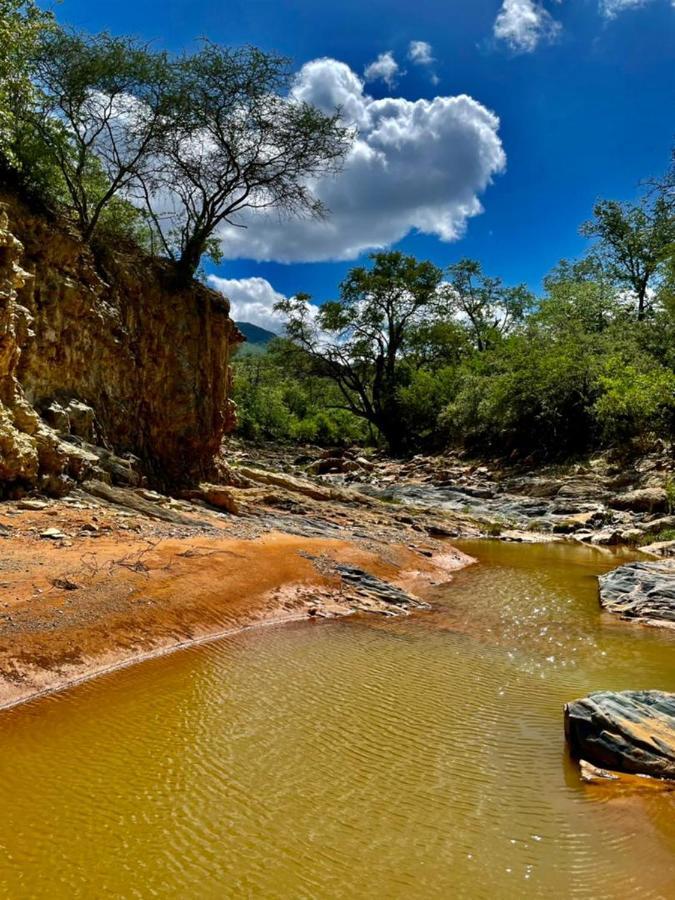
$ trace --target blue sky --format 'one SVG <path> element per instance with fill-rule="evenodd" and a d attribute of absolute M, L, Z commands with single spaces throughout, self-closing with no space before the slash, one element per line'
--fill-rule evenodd
<path fill-rule="evenodd" d="M 584 245 L 577 231 L 598 197 L 634 198 L 641 179 L 660 174 L 667 166 L 675 132 L 675 0 L 423 0 L 417 3 L 398 0 L 343 0 L 338 4 L 307 0 L 64 0 L 54 8 L 60 21 L 92 30 L 132 33 L 170 50 L 185 48 L 201 35 L 229 45 L 250 43 L 291 56 L 301 75 L 302 88 L 310 99 L 342 91 L 347 79 L 360 115 L 369 117 L 361 149 L 380 158 L 348 166 L 342 180 L 324 188 L 337 208 L 331 229 L 318 241 L 316 227 L 306 223 L 291 229 L 274 222 L 251 222 L 247 231 L 224 241 L 230 258 L 209 270 L 234 299 L 237 315 L 273 325 L 265 313 L 276 295 L 308 290 L 318 303 L 335 295 L 338 283 L 356 259 L 362 259 L 367 242 L 385 243 L 445 265 L 465 256 L 480 258 L 487 270 L 511 283 L 524 281 L 534 288 L 559 258 L 579 255 Z M 373 119 L 397 130 L 397 139 L 381 138 Z M 379 59 L 369 79 L 358 86 L 367 68 Z M 323 67 L 306 65 L 324 57 L 332 61 Z M 411 41 L 429 44 L 411 55 Z M 484 209 L 480 215 L 473 214 L 478 200 Z"/>

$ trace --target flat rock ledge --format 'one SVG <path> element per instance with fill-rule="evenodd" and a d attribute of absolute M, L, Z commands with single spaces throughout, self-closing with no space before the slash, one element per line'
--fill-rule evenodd
<path fill-rule="evenodd" d="M 675 694 L 651 691 L 598 692 L 566 704 L 564 708 L 565 734 L 573 757 L 600 769 L 646 776 L 661 779 L 675 779 Z"/>
<path fill-rule="evenodd" d="M 624 618 L 667 627 L 675 628 L 675 562 L 649 563 L 636 562 L 621 566 L 604 575 L 599 577 L 599 590 L 600 602 L 603 608 Z"/>

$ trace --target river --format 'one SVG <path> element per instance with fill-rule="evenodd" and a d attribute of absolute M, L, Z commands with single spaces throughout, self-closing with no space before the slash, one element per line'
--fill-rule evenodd
<path fill-rule="evenodd" d="M 622 561 L 606 551 L 569 544 L 518 545 L 490 541 L 458 544 L 481 561 L 436 590 L 434 611 L 405 619 L 365 618 L 263 629 L 160 658 L 3 713 L 0 718 L 0 895 L 13 898 L 457 898 L 671 898 L 675 896 L 675 793 L 632 795 L 582 784 L 563 747 L 562 706 L 565 701 L 598 689 L 656 688 L 675 691 L 675 635 L 613 620 L 598 609 L 596 576 Z"/>

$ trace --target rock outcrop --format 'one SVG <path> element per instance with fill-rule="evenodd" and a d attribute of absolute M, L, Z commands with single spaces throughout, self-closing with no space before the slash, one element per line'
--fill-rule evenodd
<path fill-rule="evenodd" d="M 658 563 L 647 563 L 635 562 L 618 567 L 599 578 L 599 592 L 601 605 L 607 610 L 624 618 L 675 628 L 675 563 L 668 562 Z"/>
<path fill-rule="evenodd" d="M 21 350 L 30 335 L 30 314 L 17 298 L 28 289 L 32 277 L 23 267 L 23 245 L 10 230 L 7 212 L 0 207 L 0 498 L 14 485 L 32 485 L 49 481 L 53 492 L 58 493 L 57 486 L 66 482 L 67 455 L 59 449 L 59 441 L 54 432 L 44 424 L 26 397 L 18 378 Z"/>
<path fill-rule="evenodd" d="M 625 691 L 621 692 L 598 692 L 566 704 L 564 709 L 566 738 L 573 756 L 600 768 L 666 779 L 675 779 L 675 694 L 653 691 Z"/>
<path fill-rule="evenodd" d="M 68 477 L 68 443 L 86 442 L 138 458 L 145 473 L 160 486 L 187 483 L 208 475 L 224 434 L 234 426 L 229 364 L 231 347 L 240 337 L 230 316 L 228 300 L 196 282 L 184 290 L 175 289 L 169 264 L 143 257 L 139 252 L 113 250 L 95 264 L 91 251 L 58 223 L 33 212 L 14 196 L 4 196 L 0 218 L 0 480 L 2 493 L 33 487 L 49 490 Z"/>

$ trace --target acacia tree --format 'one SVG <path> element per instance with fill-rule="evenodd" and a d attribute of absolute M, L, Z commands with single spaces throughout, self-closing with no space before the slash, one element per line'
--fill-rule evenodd
<path fill-rule="evenodd" d="M 404 384 L 407 371 L 405 353 L 420 324 L 443 319 L 447 312 L 445 301 L 439 289 L 443 272 L 430 262 L 420 262 L 399 252 L 380 252 L 371 255 L 372 268 L 353 268 L 341 285 L 339 299 L 325 303 L 314 314 L 306 293 L 277 303 L 276 308 L 287 316 L 286 332 L 292 348 L 301 355 L 305 367 L 314 375 L 326 377 L 336 384 L 343 399 L 341 407 L 372 424 L 383 436 L 390 449 L 395 452 L 402 451 L 410 441 L 404 431 L 399 389 Z"/>
<path fill-rule="evenodd" d="M 107 34 L 88 36 L 60 29 L 47 32 L 38 49 L 35 65 L 39 100 L 32 118 L 35 127 L 62 174 L 73 210 L 84 239 L 89 240 L 95 232 L 102 213 L 115 196 L 125 193 L 137 179 L 148 179 L 158 164 L 159 140 L 171 123 L 167 115 L 172 106 L 172 75 L 167 54 L 153 52 L 133 39 L 113 37 Z"/>
<path fill-rule="evenodd" d="M 352 131 L 341 126 L 338 112 L 328 115 L 288 94 L 292 79 L 286 58 L 251 47 L 231 50 L 207 42 L 198 53 L 180 58 L 174 65 L 175 93 L 171 128 L 164 132 L 161 150 L 163 165 L 158 180 L 142 182 L 147 207 L 161 235 L 166 253 L 176 261 L 180 276 L 187 280 L 193 276 L 203 253 L 214 248 L 214 238 L 221 223 L 238 224 L 237 213 L 247 209 L 273 208 L 284 214 L 322 216 L 325 211 L 308 184 L 312 177 L 338 170 L 351 143 Z"/>
<path fill-rule="evenodd" d="M 650 309 L 650 295 L 657 289 L 671 245 L 675 242 L 675 216 L 673 208 L 672 187 L 666 181 L 658 190 L 637 204 L 621 203 L 617 201 L 601 201 L 594 207 L 594 218 L 581 226 L 581 234 L 596 238 L 595 254 L 611 280 L 628 290 L 635 297 L 638 320 L 643 320 Z"/>
<path fill-rule="evenodd" d="M 534 297 L 524 285 L 506 287 L 501 279 L 488 277 L 483 271 L 480 262 L 469 259 L 463 259 L 447 268 L 450 280 L 444 291 L 449 311 L 466 324 L 477 349 L 482 352 L 490 348 L 495 342 L 513 329 L 534 306 Z"/>

